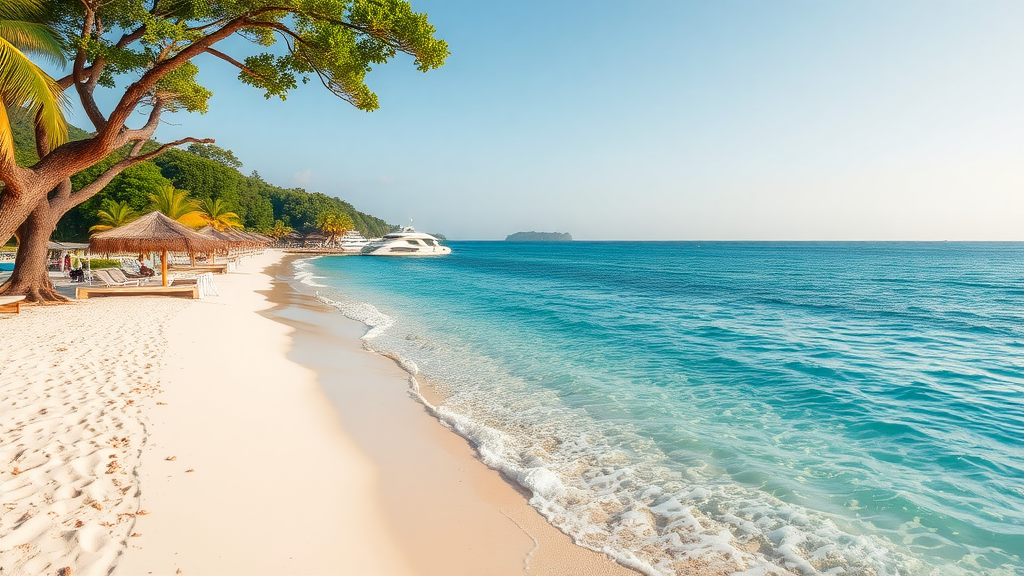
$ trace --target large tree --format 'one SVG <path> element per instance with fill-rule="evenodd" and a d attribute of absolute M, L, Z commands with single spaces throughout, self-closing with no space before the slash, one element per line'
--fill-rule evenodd
<path fill-rule="evenodd" d="M 93 196 L 122 171 L 183 143 L 212 143 L 211 139 L 191 137 L 146 147 L 165 113 L 179 111 L 206 113 L 211 92 L 198 83 L 196 59 L 202 56 L 220 59 L 239 69 L 238 80 L 264 91 L 266 98 L 284 97 L 301 83 L 316 79 L 333 94 L 366 112 L 378 108 L 378 99 L 364 82 L 373 65 L 386 63 L 400 51 L 414 56 L 417 69 L 427 71 L 441 66 L 449 53 L 445 42 L 434 37 L 434 26 L 402 0 L 49 0 L 50 23 L 58 32 L 72 62 L 71 72 L 56 82 L 64 91 L 73 88 L 96 132 L 90 138 L 59 144 L 58 136 L 43 121 L 36 124 L 36 151 L 40 160 L 29 168 L 8 162 L 0 164 L 0 245 L 16 234 L 19 240 L 18 266 L 0 292 L 26 294 L 33 300 L 59 299 L 49 282 L 45 269 L 46 242 L 62 214 Z M 117 159 L 91 183 L 75 189 L 69 178 L 113 155 Z M 96 101 L 97 86 L 119 91 L 120 98 L 108 113 Z M 132 128 L 127 121 L 139 110 L 149 111 L 144 125 Z M 233 36 L 250 41 L 220 44 Z"/>

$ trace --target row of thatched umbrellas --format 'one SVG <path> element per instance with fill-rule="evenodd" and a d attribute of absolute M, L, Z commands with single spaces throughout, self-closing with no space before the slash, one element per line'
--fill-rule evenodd
<path fill-rule="evenodd" d="M 193 256 L 198 253 L 215 255 L 217 251 L 241 247 L 267 245 L 272 239 L 258 234 L 234 230 L 220 231 L 210 225 L 196 232 L 157 211 L 153 211 L 127 224 L 92 236 L 89 243 L 91 251 L 105 254 L 124 253 L 141 254 L 147 252 L 161 252 L 161 267 L 163 286 L 167 286 L 167 252 L 187 253 Z"/>

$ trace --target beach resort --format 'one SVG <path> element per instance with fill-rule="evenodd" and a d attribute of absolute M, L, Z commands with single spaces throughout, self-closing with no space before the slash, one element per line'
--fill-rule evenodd
<path fill-rule="evenodd" d="M 0 316 L 4 335 L 25 345 L 3 348 L 3 461 L 1 566 L 13 574 L 179 574 L 520 574 L 528 565 L 537 574 L 630 574 L 599 554 L 580 548 L 546 522 L 516 490 L 474 458 L 472 448 L 441 425 L 408 396 L 408 376 L 390 360 L 362 349 L 360 325 L 348 320 L 335 335 L 303 334 L 336 355 L 322 373 L 289 357 L 295 347 L 302 313 L 323 314 L 324 304 L 295 292 L 276 275 L 286 275 L 283 250 L 242 257 L 230 274 L 216 276 L 216 294 L 198 300 L 161 296 L 110 296 L 64 306 L 23 308 L 21 314 Z"/>
<path fill-rule="evenodd" d="M 1024 569 L 1024 74 L 1020 0 L 831 2 L 719 1 L 609 3 L 405 0 L 0 0 L 0 576 L 1022 576 Z"/>

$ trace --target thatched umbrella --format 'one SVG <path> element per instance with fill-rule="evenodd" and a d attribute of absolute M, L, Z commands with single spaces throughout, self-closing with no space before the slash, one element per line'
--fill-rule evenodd
<path fill-rule="evenodd" d="M 167 251 L 194 253 L 199 252 L 209 252 L 223 246 L 223 241 L 200 234 L 155 210 L 127 224 L 95 235 L 90 238 L 90 250 L 107 254 L 122 252 L 140 253 L 154 251 L 161 251 L 161 266 L 163 285 L 167 286 Z"/>
<path fill-rule="evenodd" d="M 237 244 L 237 242 L 229 236 L 223 232 L 218 230 L 211 225 L 200 228 L 197 232 L 205 236 L 221 241 L 224 246 L 229 246 Z M 216 251 L 208 253 L 211 263 L 216 263 L 215 257 Z"/>
<path fill-rule="evenodd" d="M 267 244 L 270 240 L 268 238 L 258 233 L 249 231 L 243 231 L 242 233 L 249 238 L 254 245 L 262 246 Z"/>
<path fill-rule="evenodd" d="M 222 232 L 224 234 L 228 236 L 232 241 L 237 243 L 240 245 L 251 245 L 255 242 L 248 234 L 239 230 L 229 229 Z"/>

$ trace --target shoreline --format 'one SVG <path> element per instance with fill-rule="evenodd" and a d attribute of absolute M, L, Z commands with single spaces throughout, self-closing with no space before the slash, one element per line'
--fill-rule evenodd
<path fill-rule="evenodd" d="M 419 574 L 431 575 L 527 574 L 567 576 L 638 574 L 600 553 L 575 544 L 570 537 L 553 526 L 528 503 L 527 493 L 481 462 L 468 441 L 444 426 L 427 408 L 410 387 L 410 375 L 392 359 L 364 348 L 361 338 L 368 328 L 297 288 L 291 281 L 293 261 L 309 256 L 287 255 L 267 272 L 276 277 L 275 287 L 264 293 L 276 306 L 262 313 L 292 328 L 293 345 L 288 358 L 319 373 L 320 383 L 351 435 L 381 472 L 385 512 L 392 529 Z"/>
<path fill-rule="evenodd" d="M 273 279 L 263 271 L 282 257 L 275 252 L 246 259 L 236 272 L 216 278 L 220 297 L 191 302 L 166 327 L 167 346 L 161 378 L 162 404 L 149 411 L 150 431 L 137 473 L 141 488 L 140 507 L 150 513 L 138 518 L 125 555 L 114 574 L 256 575 L 348 573 L 394 575 L 415 574 L 381 515 L 378 471 L 355 444 L 321 390 L 315 373 L 285 358 L 291 345 L 290 329 L 259 314 L 273 305 L 259 292 L 273 287 Z"/>
<path fill-rule="evenodd" d="M 408 375 L 392 360 L 362 348 L 363 326 L 272 275 L 291 276 L 290 257 L 272 252 L 245 259 L 237 272 L 216 278 L 220 297 L 194 301 L 163 297 L 97 298 L 62 307 L 28 307 L 21 315 L 0 317 L 0 330 L 23 346 L 0 349 L 0 458 L 10 464 L 0 468 L 0 562 L 4 574 L 119 574 L 254 575 L 258 574 L 475 575 L 531 574 L 556 576 L 637 574 L 598 553 L 579 546 L 547 522 L 508 481 L 479 461 L 468 442 L 443 426 L 411 393 Z"/>

